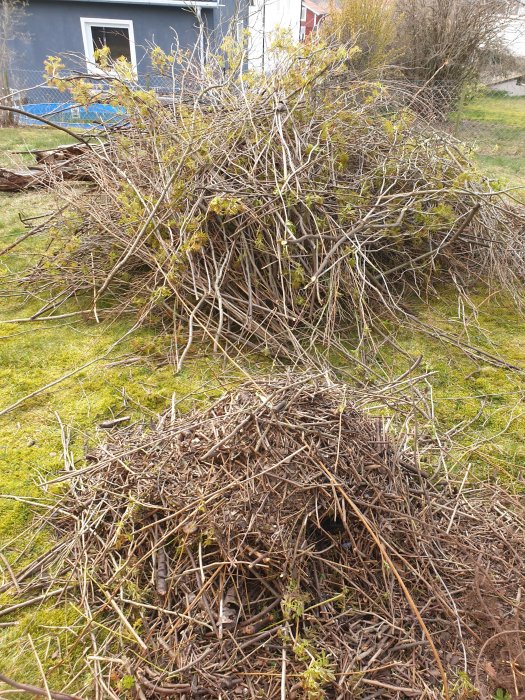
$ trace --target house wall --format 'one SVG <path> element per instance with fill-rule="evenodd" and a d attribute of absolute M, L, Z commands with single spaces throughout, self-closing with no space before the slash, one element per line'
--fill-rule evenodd
<path fill-rule="evenodd" d="M 522 78 L 522 84 L 519 84 L 518 79 L 514 78 L 513 79 L 502 81 L 495 84 L 489 85 L 490 89 L 496 91 L 505 93 L 511 96 L 525 96 L 525 78 Z"/>
<path fill-rule="evenodd" d="M 305 33 L 304 31 L 305 38 L 309 36 L 312 32 L 316 26 L 317 20 L 317 15 L 308 8 L 306 8 Z"/>
<path fill-rule="evenodd" d="M 146 52 L 147 45 L 154 42 L 167 52 L 178 43 L 181 48 L 193 48 L 198 38 L 198 22 L 194 13 L 184 8 L 120 3 L 80 2 L 73 0 L 29 0 L 21 30 L 25 36 L 15 40 L 15 50 L 14 71 L 42 72 L 43 62 L 47 56 L 71 54 L 64 59 L 72 67 L 84 67 L 84 49 L 80 17 L 91 18 L 132 20 L 136 49 L 139 77 L 145 77 L 150 72 L 151 68 Z M 229 0 L 219 13 L 214 9 L 202 9 L 203 20 L 212 32 L 218 23 L 227 24 L 234 0 Z"/>
<path fill-rule="evenodd" d="M 309 7 L 303 4 L 304 14 L 304 19 L 301 19 L 301 39 L 303 40 L 307 38 L 319 27 L 326 17 L 326 12 L 315 12 Z"/>
<path fill-rule="evenodd" d="M 20 90 L 34 86 L 42 81 L 44 60 L 48 57 L 60 55 L 67 67 L 78 70 L 86 70 L 86 62 L 80 18 L 132 21 L 139 81 L 145 85 L 162 89 L 162 83 L 152 70 L 146 48 L 154 42 L 168 53 L 172 48 L 194 49 L 199 41 L 199 22 L 194 12 L 183 7 L 172 7 L 155 4 L 155 0 L 144 0 L 144 5 L 119 0 L 112 2 L 93 0 L 27 0 L 25 17 L 20 30 L 21 36 L 14 39 L 13 88 Z M 247 66 L 266 70 L 271 67 L 265 55 L 273 32 L 277 29 L 287 28 L 295 41 L 299 39 L 301 0 L 219 0 L 217 7 L 201 9 L 201 17 L 206 30 L 205 45 L 215 50 L 233 24 L 239 37 L 242 30 L 248 26 L 253 32 L 249 44 Z M 64 100 L 55 88 L 41 88 L 40 93 L 36 90 L 28 91 L 26 101 L 51 102 Z"/>
<path fill-rule="evenodd" d="M 272 35 L 277 30 L 287 29 L 295 41 L 299 41 L 301 10 L 301 0 L 250 0 L 248 25 L 251 33 L 249 45 L 249 67 L 258 69 L 267 70 L 271 67 L 267 53 L 267 44 L 272 42 Z"/>

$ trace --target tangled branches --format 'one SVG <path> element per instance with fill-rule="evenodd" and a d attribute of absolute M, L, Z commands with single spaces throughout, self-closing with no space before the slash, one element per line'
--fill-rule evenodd
<path fill-rule="evenodd" d="M 166 414 L 152 431 L 123 430 L 90 457 L 90 465 L 61 477 L 70 487 L 43 517 L 58 535 L 53 549 L 17 575 L 20 588 L 35 591 L 35 583 L 63 592 L 65 586 L 86 618 L 78 627 L 99 697 L 118 698 L 127 686 L 140 698 L 182 697 L 349 698 L 448 697 L 467 672 L 483 698 L 489 696 L 489 688 L 509 679 L 509 669 L 524 663 L 520 634 L 524 616 L 516 594 L 525 583 L 519 552 L 523 536 L 523 506 L 495 489 L 481 488 L 455 493 L 448 483 L 433 481 L 417 464 L 410 449 L 386 436 L 381 419 L 368 419 L 353 403 L 348 388 L 313 376 L 291 375 L 245 385 L 221 398 L 212 408 L 177 419 Z M 514 677 L 519 692 L 525 689 L 519 673 Z"/>
<path fill-rule="evenodd" d="M 196 332 L 223 348 L 229 342 L 279 355 L 315 357 L 322 349 L 341 348 L 340 335 L 350 329 L 364 339 L 383 317 L 407 316 L 402 301 L 407 294 L 428 294 L 439 281 L 450 277 L 459 285 L 490 279 L 511 287 L 523 271 L 523 211 L 490 187 L 469 163 L 463 147 L 445 134 L 426 130 L 413 109 L 398 108 L 387 87 L 349 78 L 353 51 L 313 43 L 277 51 L 272 72 L 266 75 L 240 72 L 244 54 L 238 46 L 226 43 L 221 65 L 211 58 L 205 69 L 155 51 L 158 65 L 172 68 L 179 90 L 168 100 L 116 78 L 101 96 L 83 82 L 75 83 L 79 99 L 112 101 L 127 110 L 127 128 L 106 133 L 107 138 L 87 152 L 82 163 L 95 187 L 82 193 L 64 182 L 59 188 L 67 209 L 50 223 L 54 242 L 29 277 L 30 289 L 58 291 L 58 304 L 76 295 L 122 312 L 131 310 L 162 323 L 175 337 L 177 362 L 180 366 Z"/>

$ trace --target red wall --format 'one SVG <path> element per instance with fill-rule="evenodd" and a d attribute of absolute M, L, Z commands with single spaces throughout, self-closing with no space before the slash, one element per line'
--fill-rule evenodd
<path fill-rule="evenodd" d="M 305 21 L 301 21 L 301 27 L 304 28 L 304 40 L 311 34 L 315 27 L 319 25 L 322 21 L 324 15 L 318 15 L 313 12 L 308 8 L 306 8 L 306 17 Z"/>

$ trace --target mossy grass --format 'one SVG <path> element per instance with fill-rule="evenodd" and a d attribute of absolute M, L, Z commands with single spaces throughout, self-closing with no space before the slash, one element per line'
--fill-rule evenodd
<path fill-rule="evenodd" d="M 453 477 L 461 477 L 468 466 L 473 477 L 498 481 L 512 489 L 521 489 L 522 474 L 525 467 L 525 447 L 523 443 L 525 428 L 525 374 L 468 357 L 465 352 L 440 340 L 429 337 L 426 333 L 401 330 L 392 334 L 396 342 L 409 356 L 404 357 L 391 346 L 383 346 L 377 358 L 378 366 L 387 367 L 392 377 L 401 374 L 411 362 L 422 356 L 421 369 L 431 373 L 426 391 L 434 406 L 434 417 L 439 431 L 445 432 L 462 423 L 468 424 L 464 432 L 457 434 L 458 448 L 449 455 L 449 466 Z M 490 295 L 482 290 L 473 293 L 470 298 L 476 309 L 463 304 L 450 290 L 443 290 L 442 294 L 433 298 L 431 305 L 413 303 L 413 310 L 424 322 L 448 332 L 455 331 L 467 342 L 517 367 L 525 367 L 524 320 L 514 302 L 502 293 Z"/>
<path fill-rule="evenodd" d="M 153 328 L 143 327 L 119 345 L 111 357 L 84 370 L 0 419 L 0 494 L 35 497 L 40 495 L 38 481 L 54 475 L 62 466 L 60 421 L 73 427 L 71 449 L 80 467 L 86 442 L 97 440 L 100 434 L 96 427 L 103 419 L 125 414 L 135 420 L 146 419 L 169 406 L 173 396 L 183 400 L 178 410 L 208 401 L 238 376 L 219 358 L 196 346 L 181 372 L 176 375 L 171 365 L 161 362 L 170 339 L 158 337 Z M 466 448 L 470 441 L 488 440 L 472 454 L 465 453 L 456 468 L 458 474 L 472 462 L 473 474 L 497 479 L 514 489 L 520 487 L 525 459 L 523 440 L 525 421 L 519 406 L 525 395 L 525 379 L 522 374 L 473 362 L 462 352 L 424 334 L 391 330 L 409 357 L 401 357 L 385 345 L 376 361 L 393 376 L 405 370 L 411 359 L 423 354 L 423 366 L 434 373 L 429 377 L 438 423 L 445 429 L 477 416 L 481 405 L 485 408 L 462 437 Z M 130 329 L 131 320 L 105 321 L 100 324 L 80 318 L 72 323 L 0 325 L 0 409 L 74 368 L 104 354 L 108 347 Z M 0 671 L 21 681 L 43 684 L 28 634 L 34 641 L 45 670 L 52 669 L 47 677 L 51 686 L 62 687 L 80 671 L 81 648 L 68 652 L 69 629 L 82 623 L 73 606 L 57 601 L 25 609 L 18 615 L 1 619 L 17 625 L 0 629 Z M 472 296 L 477 305 L 480 331 L 471 330 L 472 338 L 487 350 L 525 368 L 525 323 L 513 303 L 502 294 L 489 295 L 481 290 Z M 1 196 L 0 249 L 24 231 L 18 212 L 30 217 L 43 212 L 52 204 L 52 195 L 39 193 Z M 448 289 L 428 304 L 414 304 L 414 310 L 428 322 L 457 330 L 463 319 L 458 313 L 458 298 Z M 2 500 L 0 511 L 0 543 L 4 545 L 32 525 L 32 507 L 15 500 Z M 0 152 L 27 147 L 50 147 L 64 142 L 62 135 L 43 129 L 1 130 Z M 500 113 L 483 97 L 488 116 L 484 120 L 496 134 L 507 134 L 491 115 L 509 112 L 509 117 L 500 117 L 506 129 L 520 129 L 515 104 L 525 109 L 525 102 L 497 100 Z M 8 269 L 0 269 L 0 275 L 22 268 L 38 243 L 32 241 L 7 261 Z M 22 305 L 19 298 L 4 297 L 0 301 L 0 321 L 18 316 Z M 22 562 L 30 556 L 19 541 L 5 551 L 10 560 Z M 44 532 L 32 541 L 32 554 L 48 546 L 50 534 Z M 501 163 L 504 175 L 512 181 L 514 174 L 508 160 Z M 126 357 L 135 359 L 131 364 L 113 364 Z M 468 119 L 474 119 L 474 106 L 469 107 Z M 10 603 L 5 593 L 0 599 L 2 605 Z"/>
<path fill-rule="evenodd" d="M 100 440 L 104 434 L 95 427 L 101 420 L 126 413 L 136 420 L 148 418 L 169 406 L 173 395 L 179 400 L 178 411 L 208 400 L 222 391 L 225 382 L 221 361 L 211 357 L 198 357 L 198 350 L 176 377 L 170 365 L 160 366 L 152 350 L 157 343 L 152 331 L 143 329 L 120 347 L 113 357 L 91 367 L 0 419 L 0 493 L 23 498 L 42 496 L 37 480 L 52 477 L 62 466 L 62 449 L 59 419 L 72 427 L 71 449 L 80 467 L 86 442 Z M 21 325 L 9 328 L 12 337 L 0 342 L 0 406 L 5 406 L 74 368 L 100 355 L 128 329 L 125 322 L 99 325 L 83 323 L 58 327 L 44 327 L 34 330 Z M 53 604 L 28 608 L 20 615 L 2 620 L 16 620 L 18 626 L 0 630 L 0 646 L 3 651 L 0 667 L 7 675 L 38 684 L 39 678 L 33 652 L 27 641 L 28 629 L 37 638 L 43 634 L 52 640 L 43 662 L 45 666 L 54 666 L 52 657 L 59 645 L 64 655 L 64 664 L 60 667 L 61 679 L 51 674 L 48 681 L 62 687 L 63 681 L 72 677 L 79 649 L 67 660 L 67 621 L 78 620 L 78 615 L 67 606 Z M 48 546 L 50 534 L 42 531 L 34 540 L 31 528 L 34 508 L 15 500 L 2 500 L 0 511 L 0 542 L 4 544 L 25 531 L 23 538 L 4 552 L 17 567 Z M 111 362 L 126 354 L 142 356 L 136 364 L 111 366 Z M 30 549 L 22 554 L 22 544 L 30 541 Z M 8 604 L 8 595 L 0 603 Z"/>
<path fill-rule="evenodd" d="M 225 372 L 223 360 L 197 346 L 179 374 L 165 361 L 169 339 L 157 336 L 152 328 L 144 327 L 127 337 L 110 356 L 19 407 L 17 411 L 0 417 L 0 493 L 10 497 L 0 500 L 0 542 L 8 559 L 18 567 L 50 545 L 50 532 L 33 533 L 34 509 L 16 498 L 35 498 L 42 495 L 38 482 L 51 477 L 63 466 L 60 420 L 72 428 L 70 450 L 81 466 L 86 443 L 98 441 L 104 434 L 95 427 L 103 420 L 125 414 L 133 420 L 147 420 L 170 405 L 174 396 L 178 412 L 211 400 L 235 379 L 231 371 Z M 1 323 L 36 310 L 37 304 L 29 305 L 20 297 L 5 295 L 0 301 L 0 410 L 90 360 L 104 355 L 109 347 L 128 332 L 133 322 L 124 319 L 97 323 L 83 319 L 55 324 Z M 45 669 L 52 669 L 47 678 L 51 687 L 62 687 L 76 674 L 82 648 L 67 652 L 69 628 L 82 623 L 77 612 L 63 600 L 28 607 L 17 614 L 1 618 L 3 622 L 16 622 L 14 626 L 0 628 L 0 672 L 22 681 L 43 685 L 29 638 L 30 634 Z M 19 216 L 30 217 L 43 213 L 53 206 L 53 197 L 50 193 L 29 192 L 15 195 L 1 195 L 0 250 L 26 230 Z M 50 130 L 5 130 L 0 131 L 0 146 L 5 149 L 18 148 L 23 141 L 30 147 L 48 147 L 64 141 Z M 10 272 L 21 270 L 42 242 L 31 238 L 17 253 L 2 261 L 0 276 L 6 280 Z M 13 601 L 7 593 L 0 596 L 0 607 Z M 15 543 L 8 545 L 17 535 L 24 535 Z M 131 364 L 118 362 L 131 357 Z M 2 564 L 3 575 L 9 575 Z"/>

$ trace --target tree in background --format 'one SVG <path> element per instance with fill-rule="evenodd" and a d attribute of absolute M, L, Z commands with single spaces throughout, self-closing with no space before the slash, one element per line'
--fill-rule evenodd
<path fill-rule="evenodd" d="M 488 83 L 507 76 L 511 76 L 520 74 L 525 75 L 525 57 L 514 53 L 505 44 L 500 47 L 494 47 L 494 49 L 484 52 L 483 61 L 481 68 L 481 77 L 483 82 Z"/>
<path fill-rule="evenodd" d="M 323 31 L 335 37 L 343 43 L 355 43 L 363 50 L 352 68 L 372 70 L 390 78 L 401 78 L 427 85 L 446 85 L 452 100 L 464 91 L 465 86 L 477 80 L 480 74 L 496 55 L 502 55 L 506 51 L 503 39 L 503 31 L 508 22 L 514 0 L 333 0 L 331 11 L 324 24 Z"/>
<path fill-rule="evenodd" d="M 502 33 L 508 21 L 512 0 L 396 0 L 396 24 L 398 45 L 401 49 L 403 73 L 411 79 L 427 83 L 447 83 L 460 89 L 477 79 L 489 56 L 503 47 Z"/>
<path fill-rule="evenodd" d="M 22 21 L 25 14 L 25 3 L 20 0 L 1 0 L 0 5 L 0 102 L 3 104 L 12 104 L 12 90 L 11 75 L 13 66 L 14 52 L 13 42 L 22 35 L 19 30 Z M 13 114 L 8 111 L 0 111 L 0 126 L 5 127 L 13 124 Z"/>
<path fill-rule="evenodd" d="M 395 17 L 395 4 L 390 0 L 333 0 L 329 14 L 323 24 L 323 33 L 333 36 L 342 43 L 349 44 L 357 44 L 361 50 L 360 54 L 355 60 L 356 66 L 363 69 L 376 69 L 384 67 L 392 58 L 394 54 L 396 32 Z"/>

